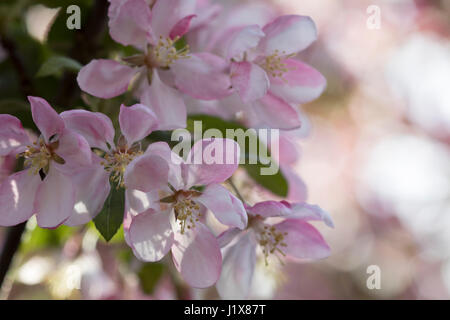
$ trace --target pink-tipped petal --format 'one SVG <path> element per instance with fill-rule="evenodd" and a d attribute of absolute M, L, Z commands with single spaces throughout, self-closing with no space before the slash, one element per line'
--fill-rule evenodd
<path fill-rule="evenodd" d="M 129 146 L 131 146 L 133 143 L 141 140 L 148 136 L 150 133 L 158 127 L 158 120 L 156 114 L 147 107 L 141 104 L 138 104 L 128 107 L 122 104 L 120 108 L 119 122 L 122 133 L 126 139 Z"/>
<path fill-rule="evenodd" d="M 264 201 L 256 204 L 252 207 L 247 208 L 248 213 L 254 216 L 261 216 L 262 218 L 275 217 L 286 217 L 291 215 L 292 211 L 291 205 L 284 201 L 279 202 L 277 201 Z"/>
<path fill-rule="evenodd" d="M 171 225 L 169 220 L 171 216 L 168 211 L 158 212 L 150 209 L 132 218 L 129 230 L 129 238 L 135 254 L 138 259 L 149 262 L 153 262 L 161 260 L 170 250 L 174 241 L 174 236 Z"/>
<path fill-rule="evenodd" d="M 252 238 L 251 234 L 247 232 L 237 243 L 227 250 L 224 256 L 222 271 L 220 278 L 216 285 L 219 295 L 224 299 L 246 299 L 249 293 L 253 277 L 256 261 L 256 243 Z"/>
<path fill-rule="evenodd" d="M 139 48 L 144 48 L 147 43 L 152 39 L 151 28 L 151 12 L 148 3 L 144 0 L 128 0 L 121 5 L 114 14 L 110 15 L 109 24 L 109 30 L 111 37 L 116 41 L 126 46 L 130 44 Z"/>
<path fill-rule="evenodd" d="M 74 131 L 69 129 L 65 129 L 61 135 L 58 140 L 58 146 L 55 152 L 66 162 L 63 164 L 69 167 L 84 166 L 92 164 L 92 152 L 90 148 L 89 144 L 85 138 L 79 134 Z"/>
<path fill-rule="evenodd" d="M 329 227 L 333 228 L 334 226 L 332 219 L 329 213 L 324 210 L 317 205 L 313 205 L 305 203 L 296 203 L 292 205 L 292 213 L 289 218 L 293 218 L 300 219 L 307 221 L 322 221 Z"/>
<path fill-rule="evenodd" d="M 252 109 L 254 113 L 262 123 L 262 124 L 272 128 L 282 129 L 287 130 L 299 128 L 301 124 L 299 113 L 297 109 L 284 101 L 280 98 L 273 95 L 269 92 L 266 96 L 252 103 Z"/>
<path fill-rule="evenodd" d="M 219 41 L 217 50 L 218 54 L 224 57 L 228 60 L 230 60 L 233 58 L 242 58 L 243 54 L 248 51 L 256 47 L 261 39 L 264 37 L 264 33 L 259 26 L 255 25 L 250 25 L 248 26 L 242 26 L 230 28 L 228 31 L 226 31 Z"/>
<path fill-rule="evenodd" d="M 47 101 L 42 98 L 29 96 L 28 99 L 31 105 L 32 116 L 35 123 L 38 128 L 42 134 L 47 143 L 52 136 L 62 134 L 65 127 L 63 119 L 58 114 L 48 103 Z"/>
<path fill-rule="evenodd" d="M 76 226 L 85 224 L 94 218 L 102 209 L 110 191 L 109 174 L 99 163 L 101 158 L 96 158 L 96 163 L 88 167 L 84 167 L 78 170 L 72 177 L 74 185 L 76 189 L 76 197 L 72 215 L 63 223 L 68 226 Z"/>
<path fill-rule="evenodd" d="M 150 108 L 157 116 L 159 123 L 158 130 L 171 130 L 186 127 L 186 119 L 187 115 L 186 111 L 186 107 L 182 98 L 179 92 L 163 83 L 160 79 L 158 73 L 154 70 L 151 86 L 145 89 L 141 97 L 141 103 Z"/>
<path fill-rule="evenodd" d="M 188 32 L 191 22 L 193 18 L 196 18 L 196 15 L 190 15 L 177 22 L 176 24 L 172 29 L 170 32 L 169 36 L 171 39 L 175 39 L 177 37 L 181 37 Z"/>
<path fill-rule="evenodd" d="M 259 66 L 249 62 L 245 61 L 243 62 L 233 62 L 231 65 L 231 83 L 234 89 L 236 89 L 239 94 L 241 98 L 245 103 L 254 101 L 264 97 L 266 94 L 270 85 L 269 79 L 267 73 Z"/>
<path fill-rule="evenodd" d="M 212 184 L 214 185 L 209 185 L 195 201 L 199 202 L 209 209 L 220 222 L 225 225 L 242 229 L 246 228 L 247 222 L 247 215 L 241 201 L 236 198 L 225 188 L 218 184 Z"/>
<path fill-rule="evenodd" d="M 52 166 L 51 165 L 48 174 L 38 188 L 34 204 L 36 215 L 38 225 L 43 228 L 54 228 L 65 222 L 73 212 L 76 198 L 76 190 L 73 184 L 72 178 L 62 173 Z"/>
<path fill-rule="evenodd" d="M 61 113 L 61 116 L 64 120 L 66 127 L 76 132 L 84 137 L 92 148 L 97 148 L 105 151 L 109 151 L 108 144 L 114 147 L 114 139 L 115 131 L 112 122 L 109 117 L 102 113 L 86 111 L 87 110 L 71 110 Z"/>
<path fill-rule="evenodd" d="M 262 29 L 266 36 L 260 41 L 258 48 L 261 53 L 267 56 L 277 53 L 280 55 L 290 55 L 301 51 L 305 49 L 317 39 L 317 32 L 315 24 L 310 17 L 297 15 L 285 15 L 277 18 L 268 24 Z"/>
<path fill-rule="evenodd" d="M 287 255 L 295 258 L 312 260 L 323 259 L 330 255 L 330 249 L 319 231 L 310 224 L 299 219 L 288 219 L 275 225 L 277 231 L 283 233 L 287 233 L 284 237 L 283 241 L 287 246 L 282 248 L 283 252 Z"/>
<path fill-rule="evenodd" d="M 127 188 L 139 190 L 143 192 L 149 192 L 153 190 L 161 188 L 167 185 L 168 181 L 168 175 L 169 167 L 166 161 L 158 155 L 149 154 L 145 154 L 134 159 L 127 167 L 124 176 L 124 183 Z"/>
<path fill-rule="evenodd" d="M 327 84 L 326 80 L 321 73 L 310 66 L 294 59 L 287 59 L 283 62 L 288 70 L 282 77 L 270 78 L 270 89 L 272 93 L 291 103 L 306 103 L 314 100 L 322 94 Z"/>
<path fill-rule="evenodd" d="M 0 226 L 12 226 L 24 222 L 32 216 L 34 212 L 34 201 L 36 193 L 41 182 L 39 175 L 32 175 L 27 169 L 13 174 L 10 176 L 0 184 Z"/>
<path fill-rule="evenodd" d="M 88 64 L 82 68 L 78 74 L 77 80 L 79 85 L 82 90 L 92 95 L 100 98 L 107 99 L 120 95 L 127 90 L 130 82 L 138 70 L 125 65 L 121 65 L 118 61 L 103 59 L 93 60 Z"/>
<path fill-rule="evenodd" d="M 157 0 L 152 8 L 152 19 L 151 24 L 154 35 L 158 38 L 160 36 L 165 38 L 169 37 L 174 28 L 179 22 L 185 18 L 194 14 L 195 12 L 196 0 Z"/>
<path fill-rule="evenodd" d="M 228 179 L 236 170 L 238 168 L 240 156 L 240 147 L 234 140 L 217 138 L 198 140 L 193 146 L 187 158 L 187 177 L 186 186 L 200 185 L 207 185 L 213 183 L 221 183 Z"/>
<path fill-rule="evenodd" d="M 20 120 L 13 116 L 6 114 L 0 114 L 0 157 L 6 156 L 14 153 L 28 144 L 30 140 L 27 134 L 23 128 Z"/>
<path fill-rule="evenodd" d="M 231 94 L 230 86 L 231 86 L 230 78 L 226 70 L 228 66 L 227 62 L 218 56 L 208 53 L 191 54 L 189 59 L 180 59 L 176 61 L 171 65 L 175 78 L 175 85 L 180 91 L 194 98 L 202 100 L 214 100 L 223 98 Z"/>
<path fill-rule="evenodd" d="M 184 163 L 183 159 L 171 150 L 169 146 L 166 142 L 156 142 L 149 145 L 145 153 L 147 155 L 157 155 L 164 159 L 167 163 L 169 167 L 169 182 L 174 188 L 178 190 L 184 187 L 184 181 L 182 176 L 182 172 L 180 164 Z"/>
<path fill-rule="evenodd" d="M 181 274 L 184 280 L 191 286 L 197 288 L 204 288 L 214 285 L 219 278 L 221 270 L 222 258 L 219 246 L 216 239 L 209 229 L 201 223 L 197 222 L 194 228 L 186 230 L 183 235 L 180 231 L 175 232 L 175 241 L 171 251 L 174 264 L 177 269 Z"/>

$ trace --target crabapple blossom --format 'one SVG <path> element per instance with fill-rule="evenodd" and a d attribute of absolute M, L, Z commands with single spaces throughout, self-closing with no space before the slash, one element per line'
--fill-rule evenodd
<path fill-rule="evenodd" d="M 285 201 L 278 202 L 274 201 L 263 201 L 251 207 L 247 206 L 246 210 L 249 216 L 248 227 L 244 232 L 232 227 L 217 237 L 222 248 L 226 246 L 221 276 L 216 286 L 222 298 L 245 298 L 249 292 L 257 259 L 257 250 L 261 251 L 267 265 L 272 256 L 281 261 L 285 257 L 304 260 L 314 260 L 329 257 L 330 249 L 321 235 L 308 221 L 323 221 L 328 227 L 333 227 L 333 223 L 329 215 L 316 205 L 311 205 L 304 203 L 295 203 L 291 204 Z M 270 221 L 273 217 L 282 221 Z"/>
<path fill-rule="evenodd" d="M 249 117 L 258 119 L 262 125 L 283 129 L 297 129 L 301 124 L 298 112 L 292 104 L 297 104 L 309 102 L 320 96 L 326 85 L 326 80 L 318 71 L 306 64 L 293 58 L 296 54 L 309 46 L 318 37 L 315 25 L 310 17 L 295 15 L 285 15 L 277 18 L 267 24 L 262 28 L 257 25 L 232 26 L 216 39 L 217 43 L 213 51 L 231 62 L 230 69 L 230 81 L 235 93 L 231 97 L 224 99 L 223 103 L 228 106 L 233 104 L 235 109 L 247 111 Z"/>
<path fill-rule="evenodd" d="M 105 198 L 106 189 L 98 188 L 95 199 L 83 193 L 79 183 L 83 183 L 83 174 L 88 170 L 100 183 L 103 178 L 101 168 L 96 162 L 86 140 L 80 135 L 66 127 L 62 118 L 44 99 L 36 97 L 28 97 L 30 103 L 33 119 L 41 134 L 38 138 L 32 141 L 17 118 L 9 115 L 0 115 L 1 128 L 0 133 L 0 156 L 7 156 L 15 155 L 24 159 L 24 169 L 9 176 L 0 184 L 0 225 L 7 226 L 15 225 L 25 221 L 35 214 L 39 226 L 46 228 L 53 228 L 72 219 L 77 219 L 79 207 L 83 206 L 83 212 L 92 218 L 100 209 L 98 203 Z M 95 189 L 99 184 L 93 183 Z"/>
<path fill-rule="evenodd" d="M 160 155 L 167 160 L 170 166 L 169 184 L 167 188 L 158 190 L 164 196 L 150 208 L 143 212 L 133 216 L 132 212 L 127 213 L 131 222 L 124 224 L 127 235 L 126 239 L 138 258 L 145 261 L 157 261 L 161 259 L 170 251 L 175 265 L 183 277 L 191 286 L 203 288 L 213 285 L 219 277 L 221 268 L 222 258 L 217 240 L 202 220 L 205 210 L 209 209 L 221 223 L 239 229 L 244 229 L 247 224 L 247 217 L 242 202 L 220 184 L 229 178 L 237 168 L 239 161 L 239 147 L 236 142 L 226 139 L 204 139 L 195 143 L 185 162 L 171 151 L 166 143 L 152 144 L 147 152 Z M 232 156 L 233 161 L 219 163 L 211 162 L 208 155 L 213 150 L 221 154 L 224 158 Z M 200 191 L 195 186 L 205 186 L 204 190 Z M 202 161 L 194 162 L 200 157 Z M 174 163 L 175 158 L 179 164 Z"/>
<path fill-rule="evenodd" d="M 148 192 L 151 188 L 155 188 L 167 182 L 168 167 L 164 159 L 158 156 L 142 151 L 140 141 L 150 134 L 158 125 L 158 120 L 155 114 L 144 105 L 137 104 L 129 107 L 121 104 L 119 118 L 119 122 L 122 134 L 115 144 L 114 140 L 115 132 L 111 120 L 103 114 L 84 110 L 71 110 L 60 114 L 67 126 L 84 137 L 91 147 L 103 152 L 103 158 L 100 163 L 109 174 L 111 182 L 116 184 L 117 188 L 122 187 Z"/>
<path fill-rule="evenodd" d="M 183 35 L 188 32 L 191 20 L 195 18 L 196 0 L 158 0 L 152 3 L 151 8 L 146 0 L 127 0 L 125 1 L 112 1 L 109 10 L 109 25 L 111 37 L 118 42 L 124 45 L 132 45 L 140 49 L 142 53 L 121 59 L 128 65 L 111 60 L 93 60 L 80 71 L 77 79 L 80 87 L 84 91 L 95 96 L 107 99 L 121 94 L 125 92 L 133 78 L 139 75 L 143 82 L 140 99 L 142 103 L 151 108 L 165 124 L 168 119 L 173 120 L 162 129 L 172 129 L 185 127 L 186 115 L 186 109 L 181 92 L 198 99 L 213 100 L 225 97 L 230 94 L 230 81 L 224 70 L 229 66 L 223 59 L 208 52 L 190 53 L 188 45 L 178 49 L 178 42 Z"/>

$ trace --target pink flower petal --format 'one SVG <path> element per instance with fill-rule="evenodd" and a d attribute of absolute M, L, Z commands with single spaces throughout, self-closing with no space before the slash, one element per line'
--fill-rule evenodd
<path fill-rule="evenodd" d="M 162 36 L 165 38 L 169 37 L 175 26 L 183 19 L 194 14 L 195 12 L 196 0 L 157 0 L 152 9 L 152 19 L 151 24 L 154 35 L 158 38 Z"/>
<path fill-rule="evenodd" d="M 65 222 L 73 212 L 76 198 L 76 190 L 73 185 L 72 178 L 60 172 L 54 167 L 50 166 L 49 172 L 37 190 L 35 201 L 34 203 L 37 221 L 38 225 L 43 228 L 54 228 Z"/>
<path fill-rule="evenodd" d="M 124 181 L 127 188 L 141 190 L 139 191 L 148 192 L 168 185 L 168 175 L 169 167 L 166 161 L 158 155 L 149 154 L 145 154 L 134 159 L 127 167 L 124 176 Z"/>
<path fill-rule="evenodd" d="M 144 0 L 128 0 L 118 7 L 115 14 L 111 14 L 108 25 L 109 25 L 109 30 L 111 37 L 116 41 L 126 46 L 130 44 L 139 48 L 144 48 L 147 43 L 152 39 L 151 30 L 151 12 L 148 3 Z"/>
<path fill-rule="evenodd" d="M 50 137 L 57 134 L 58 135 L 62 134 L 65 127 L 63 119 L 59 116 L 57 112 L 49 105 L 47 101 L 39 97 L 35 97 L 29 96 L 28 99 L 31 105 L 32 116 L 35 123 L 38 128 L 42 134 L 46 142 L 48 142 Z"/>
<path fill-rule="evenodd" d="M 65 162 L 64 165 L 69 167 L 90 165 L 92 161 L 92 152 L 88 143 L 84 137 L 74 131 L 69 129 L 65 129 L 57 141 L 59 142 L 58 147 L 55 151 Z"/>
<path fill-rule="evenodd" d="M 82 68 L 78 74 L 77 80 L 79 85 L 82 90 L 92 95 L 100 98 L 107 99 L 120 95 L 126 91 L 130 82 L 139 69 L 132 68 L 128 66 L 123 65 L 116 61 L 103 59 L 93 60 L 88 64 Z"/>
<path fill-rule="evenodd" d="M 138 259 L 145 261 L 152 262 L 159 261 L 168 253 L 172 246 L 174 241 L 174 236 L 171 225 L 169 220 L 171 216 L 168 211 L 158 212 L 150 209 L 132 218 L 129 231 L 129 238 L 133 248 L 133 251 Z"/>
<path fill-rule="evenodd" d="M 160 79 L 158 73 L 154 70 L 151 86 L 144 91 L 141 97 L 141 103 L 145 105 L 156 114 L 159 122 L 158 130 L 171 130 L 186 127 L 186 107 L 180 93 L 176 90 L 164 84 Z"/>
<path fill-rule="evenodd" d="M 281 99 L 269 93 L 261 99 L 260 99 L 252 103 L 252 107 L 254 115 L 265 125 L 269 126 L 270 128 L 274 128 L 288 130 L 298 128 L 301 126 L 300 118 L 298 110 L 294 107 L 287 103 Z"/>
<path fill-rule="evenodd" d="M 229 76 L 226 70 L 228 66 L 225 60 L 219 57 L 209 53 L 191 54 L 189 59 L 180 59 L 176 61 L 171 65 L 175 78 L 175 85 L 180 91 L 194 98 L 205 100 L 214 100 L 223 98 L 233 93 L 230 89 L 231 84 Z"/>
<path fill-rule="evenodd" d="M 221 183 L 231 177 L 238 167 L 240 155 L 240 147 L 234 140 L 228 139 L 212 138 L 198 141 L 194 144 L 188 156 L 187 169 L 188 171 L 186 185 L 190 187 L 194 185 L 207 185 L 211 183 Z"/>
<path fill-rule="evenodd" d="M 223 248 L 230 244 L 237 236 L 243 232 L 243 231 L 238 228 L 236 228 L 232 227 L 223 232 L 217 237 L 217 241 L 218 241 L 220 247 Z"/>
<path fill-rule="evenodd" d="M 289 218 L 294 219 L 292 218 L 301 219 L 307 221 L 324 221 L 325 224 L 333 229 L 334 225 L 332 219 L 329 213 L 325 211 L 317 205 L 312 205 L 305 203 L 296 203 L 292 205 L 292 214 Z"/>
<path fill-rule="evenodd" d="M 181 168 L 180 164 L 184 162 L 181 157 L 180 157 L 173 152 L 172 151 L 169 146 L 166 142 L 156 142 L 149 145 L 145 153 L 147 155 L 157 155 L 164 159 L 167 163 L 169 167 L 169 182 L 174 188 L 178 190 L 184 188 L 184 183 L 182 175 Z"/>
<path fill-rule="evenodd" d="M 39 175 L 32 175 L 27 169 L 13 174 L 10 176 L 0 184 L 0 226 L 12 226 L 24 222 L 32 216 L 34 212 L 34 201 L 36 193 L 41 182 Z"/>
<path fill-rule="evenodd" d="M 73 130 L 84 137 L 92 148 L 97 148 L 105 151 L 109 151 L 108 144 L 113 147 L 114 145 L 114 138 L 115 132 L 111 120 L 104 113 L 92 112 L 84 110 L 71 110 L 60 113 L 62 118 L 63 118 L 67 128 Z"/>
<path fill-rule="evenodd" d="M 245 102 L 251 102 L 263 98 L 266 94 L 270 85 L 269 79 L 266 72 L 262 68 L 255 64 L 245 61 L 237 63 L 235 62 L 231 64 L 231 83 L 233 88 L 237 90 L 241 98 Z"/>
<path fill-rule="evenodd" d="M 188 229 L 183 235 L 179 232 L 175 232 L 175 241 L 171 251 L 174 264 L 177 269 L 181 274 L 184 280 L 191 286 L 197 288 L 205 288 L 213 285 L 218 279 L 220 275 L 222 262 L 221 252 L 216 239 L 209 229 L 198 221 L 193 229 Z"/>
<path fill-rule="evenodd" d="M 101 211 L 110 192 L 109 173 L 99 163 L 101 158 L 96 158 L 93 165 L 79 169 L 72 177 L 73 183 L 76 189 L 76 197 L 72 215 L 63 223 L 68 226 L 74 226 L 86 224 L 95 217 Z"/>
<path fill-rule="evenodd" d="M 169 35 L 170 39 L 174 39 L 177 37 L 181 37 L 188 32 L 191 22 L 192 19 L 196 17 L 196 15 L 190 15 L 177 22 L 177 23 L 172 29 Z"/>
<path fill-rule="evenodd" d="M 310 17 L 297 15 L 285 15 L 277 18 L 273 21 L 267 24 L 263 29 L 263 32 L 267 35 L 259 42 L 258 50 L 266 56 L 269 56 L 277 52 L 280 55 L 287 55 L 299 52 L 305 49 L 313 42 L 317 39 L 317 32 L 315 24 Z"/>
<path fill-rule="evenodd" d="M 247 215 L 241 201 L 236 198 L 225 188 L 218 184 L 212 184 L 214 185 L 209 185 L 195 201 L 200 203 L 207 207 L 222 224 L 232 227 L 243 229 L 247 226 Z"/>
<path fill-rule="evenodd" d="M 287 59 L 282 63 L 286 64 L 286 68 L 290 71 L 284 73 L 282 77 L 270 78 L 270 89 L 272 93 L 291 103 L 307 103 L 319 97 L 326 87 L 326 79 L 316 70 L 308 65 L 293 59 Z"/>
<path fill-rule="evenodd" d="M 264 37 L 264 33 L 258 25 L 251 25 L 245 26 L 233 27 L 226 31 L 219 41 L 217 51 L 220 55 L 228 60 L 235 58 L 242 58 L 244 53 L 251 49 L 256 48 L 260 40 Z"/>
<path fill-rule="evenodd" d="M 148 136 L 154 129 L 158 127 L 158 122 L 156 114 L 147 107 L 141 104 L 136 104 L 132 106 L 128 107 L 122 104 L 120 108 L 119 121 L 120 126 L 122 133 L 126 139 L 129 146 L 131 146 L 133 143 L 141 140 Z"/>
<path fill-rule="evenodd" d="M 30 140 L 27 134 L 23 128 L 20 120 L 13 116 L 6 114 L 0 114 L 0 156 L 6 156 L 10 154 L 16 153 L 17 150 L 29 144 Z"/>
<path fill-rule="evenodd" d="M 292 212 L 292 209 L 290 204 L 284 201 L 278 202 L 280 201 L 263 201 L 263 202 L 256 203 L 253 207 L 246 208 L 248 213 L 254 216 L 261 216 L 262 218 L 275 217 L 283 217 L 290 216 Z"/>
<path fill-rule="evenodd" d="M 310 224 L 299 219 L 288 219 L 275 225 L 277 232 L 288 233 L 284 237 L 284 242 L 288 245 L 282 248 L 283 252 L 289 256 L 300 259 L 309 259 L 314 260 L 326 258 L 330 255 L 330 249 L 329 247 L 319 232 Z"/>
<path fill-rule="evenodd" d="M 216 285 L 216 287 L 222 299 L 246 299 L 249 293 L 253 278 L 256 261 L 256 242 L 251 238 L 252 234 L 247 232 L 237 243 L 227 250 L 224 256 L 222 271 L 220 278 Z"/>

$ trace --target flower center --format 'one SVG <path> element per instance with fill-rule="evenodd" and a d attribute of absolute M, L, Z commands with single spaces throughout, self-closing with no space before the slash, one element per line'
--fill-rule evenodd
<path fill-rule="evenodd" d="M 116 183 L 117 185 L 117 189 L 121 187 L 125 187 L 123 177 L 127 167 L 130 162 L 138 156 L 144 153 L 141 151 L 119 150 L 116 150 L 111 153 L 104 156 L 104 161 L 100 162 L 105 168 L 105 170 L 111 174 L 110 178 L 111 182 Z"/>
<path fill-rule="evenodd" d="M 201 216 L 200 210 L 200 206 L 190 198 L 197 193 L 194 191 L 190 192 L 188 191 L 180 193 L 182 194 L 181 200 L 179 195 L 175 204 L 174 205 L 175 216 L 179 223 L 181 228 L 181 234 L 184 234 L 186 228 L 190 229 L 195 227 L 195 223 L 198 221 Z"/>
<path fill-rule="evenodd" d="M 187 45 L 180 49 L 176 49 L 176 42 L 181 38 L 178 36 L 173 39 L 167 38 L 163 38 L 161 35 L 158 42 L 155 46 L 149 47 L 146 63 L 149 67 L 157 67 L 166 68 L 170 66 L 173 62 L 179 59 L 184 59 L 189 58 L 189 46 Z"/>
<path fill-rule="evenodd" d="M 31 173 L 36 175 L 42 170 L 44 174 L 48 174 L 49 166 L 52 160 L 60 164 L 64 164 L 66 162 L 53 151 L 58 148 L 59 143 L 58 141 L 51 143 L 48 146 L 42 138 L 37 141 L 33 142 L 33 145 L 27 147 L 25 151 L 17 155 L 17 158 L 23 157 L 25 159 L 24 166 L 29 168 Z"/>
<path fill-rule="evenodd" d="M 273 255 L 283 264 L 282 260 L 278 254 L 285 257 L 285 253 L 280 248 L 288 246 L 284 241 L 284 239 L 287 234 L 286 232 L 278 232 L 275 226 L 267 225 L 261 222 L 257 229 L 257 236 L 258 242 L 262 249 L 264 255 L 266 267 L 268 264 L 268 259 L 269 255 Z"/>
<path fill-rule="evenodd" d="M 289 71 L 287 67 L 286 63 L 283 62 L 284 60 L 293 56 L 295 56 L 292 54 L 287 56 L 282 54 L 277 50 L 275 50 L 275 51 L 272 55 L 268 56 L 266 56 L 264 60 L 262 60 L 259 64 L 268 74 L 275 78 L 278 77 L 282 78 L 283 74 Z"/>

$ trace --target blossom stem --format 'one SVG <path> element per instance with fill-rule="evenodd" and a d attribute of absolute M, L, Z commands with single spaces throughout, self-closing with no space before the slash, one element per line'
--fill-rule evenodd
<path fill-rule="evenodd" d="M 11 265 L 14 256 L 20 245 L 20 241 L 23 233 L 25 229 L 26 221 L 20 224 L 9 228 L 7 231 L 4 244 L 0 254 L 0 289 L 2 285 L 5 277 Z"/>

